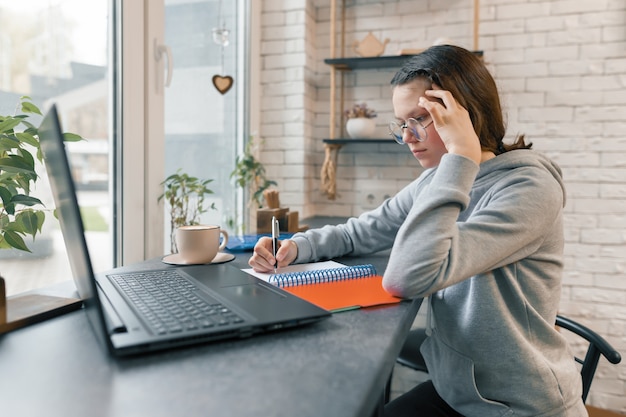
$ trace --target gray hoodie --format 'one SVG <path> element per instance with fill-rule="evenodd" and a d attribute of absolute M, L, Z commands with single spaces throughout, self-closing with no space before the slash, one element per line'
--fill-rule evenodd
<path fill-rule="evenodd" d="M 350 254 L 361 255 L 392 248 L 382 284 L 388 292 L 405 298 L 428 297 L 428 338 L 421 348 L 432 380 L 440 396 L 459 413 L 468 416 L 521 416 L 576 417 L 588 415 L 581 400 L 582 388 L 580 376 L 566 341 L 554 328 L 560 297 L 563 245 L 562 213 L 565 195 L 560 168 L 544 156 L 531 150 L 518 150 L 505 153 L 478 165 L 459 155 L 445 154 L 437 168 L 427 170 L 418 178 L 378 208 L 338 226 L 329 226 L 295 235 L 293 239 L 298 245 L 298 262 L 316 261 Z"/>

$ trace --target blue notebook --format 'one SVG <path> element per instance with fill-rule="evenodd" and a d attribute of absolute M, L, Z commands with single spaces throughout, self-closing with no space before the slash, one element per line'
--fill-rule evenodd
<path fill-rule="evenodd" d="M 255 245 L 260 238 L 266 236 L 271 237 L 271 234 L 251 234 L 249 235 L 229 236 L 228 245 L 227 243 L 226 249 L 233 252 L 239 252 L 252 251 Z M 279 238 L 281 240 L 291 238 L 295 233 L 280 233 Z"/>

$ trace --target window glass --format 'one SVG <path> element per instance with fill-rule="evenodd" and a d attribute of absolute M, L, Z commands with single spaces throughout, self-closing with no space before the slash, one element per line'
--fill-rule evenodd
<path fill-rule="evenodd" d="M 112 266 L 111 212 L 109 190 L 109 90 L 107 78 L 107 38 L 109 7 L 109 0 L 30 0 L 24 1 L 0 0 L 0 115 L 12 115 L 20 112 L 19 104 L 21 96 L 28 96 L 44 113 L 52 102 L 58 105 L 64 131 L 80 134 L 85 140 L 67 145 L 87 234 L 87 240 L 96 270 L 108 269 Z M 9 295 L 71 279 L 71 272 L 58 222 L 52 213 L 53 203 L 44 167 L 38 166 L 40 177 L 31 193 L 45 204 L 46 218 L 42 232 L 33 240 L 29 235 L 24 240 L 32 252 L 19 251 L 15 249 L 0 249 L 0 272 L 7 282 L 7 291 Z M 38 126 L 42 116 L 33 116 L 28 119 Z"/>
<path fill-rule="evenodd" d="M 207 207 L 214 203 L 216 209 L 209 209 L 198 218 L 201 223 L 218 224 L 233 233 L 227 223 L 240 222 L 236 217 L 236 193 L 230 175 L 235 165 L 238 136 L 237 116 L 238 94 L 242 91 L 244 80 L 237 73 L 237 49 L 243 46 L 238 36 L 237 19 L 238 1 L 216 0 L 165 0 L 165 43 L 171 47 L 174 67 L 171 85 L 165 89 L 165 177 L 177 172 L 205 180 L 213 180 L 207 185 L 214 193 L 207 196 Z M 170 253 L 170 207 L 165 203 L 164 252 Z"/>

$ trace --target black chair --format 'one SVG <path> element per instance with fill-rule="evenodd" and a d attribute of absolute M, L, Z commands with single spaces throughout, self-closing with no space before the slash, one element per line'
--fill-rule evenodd
<path fill-rule="evenodd" d="M 602 337 L 592 330 L 570 319 L 559 315 L 556 320 L 556 325 L 561 328 L 570 331 L 583 338 L 588 342 L 588 347 L 584 359 L 574 357 L 575 361 L 582 365 L 581 372 L 583 387 L 582 400 L 586 401 L 597 367 L 601 355 L 605 357 L 611 364 L 618 364 L 621 360 L 621 355 Z M 418 328 L 410 331 L 398 357 L 397 362 L 414 370 L 428 373 L 426 365 L 419 349 L 426 336 L 425 329 Z M 386 388 L 386 398 L 389 399 L 391 379 L 391 376 Z"/>

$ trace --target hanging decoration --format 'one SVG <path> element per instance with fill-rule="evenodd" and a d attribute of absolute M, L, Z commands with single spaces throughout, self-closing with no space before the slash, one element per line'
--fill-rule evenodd
<path fill-rule="evenodd" d="M 321 173 L 322 192 L 327 196 L 329 200 L 336 200 L 336 171 L 338 155 L 338 151 L 341 149 L 342 145 L 338 144 L 329 144 L 325 143 L 325 158 L 322 166 Z"/>
<path fill-rule="evenodd" d="M 224 48 L 229 45 L 229 40 L 230 30 L 225 27 L 225 23 L 222 14 L 222 0 L 219 0 L 219 6 L 218 15 L 220 19 L 221 25 L 212 29 L 212 34 L 213 42 L 221 46 L 221 71 L 224 72 Z M 225 94 L 232 87 L 234 80 L 232 76 L 216 74 L 212 78 L 213 85 L 221 94 Z"/>
<path fill-rule="evenodd" d="M 218 91 L 222 94 L 225 94 L 232 86 L 234 81 L 232 77 L 231 76 L 227 76 L 213 75 L 212 80 L 213 84 Z"/>

